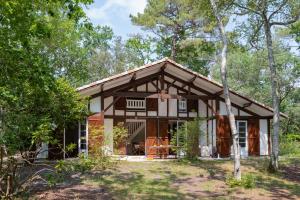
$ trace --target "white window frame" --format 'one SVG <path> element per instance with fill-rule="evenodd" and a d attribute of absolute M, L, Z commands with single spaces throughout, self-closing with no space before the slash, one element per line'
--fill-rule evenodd
<path fill-rule="evenodd" d="M 78 125 L 78 150 L 79 154 L 82 153 L 84 153 L 85 156 L 89 155 L 88 154 L 88 120 L 86 119 L 82 120 L 85 121 L 85 142 L 86 143 L 82 143 L 81 131 L 82 131 L 81 128 L 82 123 L 79 120 Z M 83 144 L 85 144 L 85 146 L 87 148 L 83 149 L 81 147 L 81 146 Z"/>
<path fill-rule="evenodd" d="M 140 110 L 144 111 L 146 108 L 146 99 L 130 99 L 126 98 L 126 108 L 130 110 Z"/>
<path fill-rule="evenodd" d="M 240 145 L 240 148 L 245 148 L 245 150 L 248 150 L 248 125 L 247 120 L 236 120 L 236 126 L 237 132 L 239 135 L 239 146 L 240 144 L 240 137 L 241 139 L 239 129 L 241 121 L 243 123 L 245 123 L 245 137 L 242 138 L 245 138 L 245 147 L 241 147 Z"/>
<path fill-rule="evenodd" d="M 179 99 L 178 102 L 178 112 L 187 112 L 187 100 L 185 99 Z"/>

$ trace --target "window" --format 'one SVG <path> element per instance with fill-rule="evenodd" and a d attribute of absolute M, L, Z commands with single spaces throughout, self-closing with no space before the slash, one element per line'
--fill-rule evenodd
<path fill-rule="evenodd" d="M 241 148 L 245 148 L 247 143 L 247 122 L 245 121 L 236 121 L 237 133 L 238 131 L 239 137 L 239 144 Z"/>
<path fill-rule="evenodd" d="M 186 99 L 180 99 L 178 102 L 178 106 L 179 112 L 186 112 L 187 110 L 187 103 Z"/>
<path fill-rule="evenodd" d="M 126 101 L 126 105 L 127 109 L 132 110 L 145 110 L 146 106 L 146 104 L 145 99 L 133 99 L 127 98 Z"/>
<path fill-rule="evenodd" d="M 82 120 L 79 124 L 79 152 L 86 152 L 87 148 L 87 127 L 86 120 Z"/>

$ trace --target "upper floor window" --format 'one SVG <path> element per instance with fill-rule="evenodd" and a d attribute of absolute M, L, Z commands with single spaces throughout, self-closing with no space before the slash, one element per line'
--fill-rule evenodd
<path fill-rule="evenodd" d="M 139 99 L 127 98 L 126 101 L 126 105 L 127 109 L 132 110 L 145 110 L 146 108 L 146 103 L 145 99 Z"/>
<path fill-rule="evenodd" d="M 180 112 L 186 112 L 187 110 L 187 100 L 185 99 L 179 99 L 178 104 L 179 113 Z"/>

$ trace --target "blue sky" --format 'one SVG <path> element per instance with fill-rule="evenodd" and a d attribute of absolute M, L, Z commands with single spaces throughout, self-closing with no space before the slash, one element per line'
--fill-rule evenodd
<path fill-rule="evenodd" d="M 120 36 L 124 39 L 128 38 L 129 34 L 143 33 L 140 27 L 132 25 L 131 21 L 129 17 L 130 14 L 135 15 L 138 13 L 142 13 L 147 4 L 147 0 L 94 0 L 94 3 L 87 7 L 85 11 L 88 17 L 89 17 L 93 24 L 98 25 L 102 25 L 100 26 L 106 25 L 110 26 L 114 30 L 115 35 Z M 292 40 L 285 41 L 291 46 L 291 51 L 299 55 L 299 51 L 297 48 L 297 44 Z M 226 27 L 227 31 L 233 30 L 234 26 L 231 21 Z"/>
<path fill-rule="evenodd" d="M 136 15 L 138 12 L 142 13 L 146 5 L 146 0 L 95 0 L 93 4 L 89 6 L 85 9 L 87 15 L 91 20 L 93 24 L 102 25 L 107 25 L 111 27 L 116 35 L 121 36 L 125 39 L 127 38 L 129 34 L 140 33 L 143 31 L 140 28 L 140 27 L 132 25 L 131 21 L 129 17 L 130 14 Z"/>

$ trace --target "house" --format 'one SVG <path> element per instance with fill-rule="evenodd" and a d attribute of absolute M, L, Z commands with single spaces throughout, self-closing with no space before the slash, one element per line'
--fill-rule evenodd
<path fill-rule="evenodd" d="M 185 122 L 199 116 L 207 119 L 201 125 L 201 129 L 205 134 L 200 134 L 200 142 L 201 148 L 207 148 L 208 152 L 202 151 L 202 157 L 214 154 L 223 157 L 230 156 L 231 146 L 231 133 L 224 101 L 222 85 L 202 75 L 188 69 L 167 58 L 160 60 L 126 72 L 106 78 L 78 88 L 76 89 L 82 97 L 89 97 L 89 109 L 93 114 L 77 125 L 66 131 L 65 144 L 73 142 L 78 143 L 78 152 L 88 153 L 91 146 L 94 142 L 89 133 L 96 128 L 104 127 L 104 136 L 108 142 L 104 145 L 107 151 L 112 153 L 114 149 L 118 149 L 119 154 L 130 155 L 137 155 L 156 156 L 160 146 L 166 156 L 171 156 L 175 154 L 170 148 L 170 140 L 177 128 Z M 264 156 L 270 154 L 270 123 L 273 113 L 272 108 L 230 90 L 230 95 L 235 116 L 242 156 Z M 126 143 L 114 147 L 112 138 L 113 127 L 121 122 L 128 130 L 128 138 Z"/>

